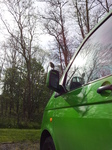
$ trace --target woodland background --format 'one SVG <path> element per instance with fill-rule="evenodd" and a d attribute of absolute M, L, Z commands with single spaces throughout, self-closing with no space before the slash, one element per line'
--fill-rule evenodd
<path fill-rule="evenodd" d="M 112 0 L 41 0 L 43 1 L 35 0 L 0 0 L 0 34 L 1 38 L 0 43 L 0 128 L 40 128 L 43 112 L 46 105 L 52 93 L 46 86 L 46 76 L 49 69 L 49 62 L 52 61 L 54 62 L 56 67 L 60 72 L 61 76 L 67 65 L 69 61 L 73 55 L 75 51 L 82 41 L 93 27 L 112 9 Z M 48 42 L 47 46 L 43 46 L 43 45 L 39 43 L 41 35 L 48 35 L 53 38 Z"/>

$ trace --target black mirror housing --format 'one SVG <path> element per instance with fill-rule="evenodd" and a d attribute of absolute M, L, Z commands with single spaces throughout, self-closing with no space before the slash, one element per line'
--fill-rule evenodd
<path fill-rule="evenodd" d="M 56 70 L 50 70 L 47 76 L 47 82 L 46 80 L 47 86 L 47 87 L 53 90 L 54 91 L 55 91 L 59 93 L 60 91 L 60 90 L 59 86 L 60 88 L 59 83 L 59 72 Z"/>

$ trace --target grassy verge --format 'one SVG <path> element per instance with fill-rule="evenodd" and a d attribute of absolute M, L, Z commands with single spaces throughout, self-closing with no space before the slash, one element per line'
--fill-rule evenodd
<path fill-rule="evenodd" d="M 29 141 L 33 141 L 31 142 L 36 141 L 40 139 L 40 130 L 32 129 L 0 129 L 0 143 L 7 143 L 18 142 Z"/>

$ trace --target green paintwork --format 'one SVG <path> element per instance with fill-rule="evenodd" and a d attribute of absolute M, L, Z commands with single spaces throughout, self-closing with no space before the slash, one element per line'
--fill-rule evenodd
<path fill-rule="evenodd" d="M 48 72 L 46 80 L 46 84 L 48 88 L 49 86 L 49 80 L 50 72 Z"/>
<path fill-rule="evenodd" d="M 45 120 L 44 121 L 44 129 L 50 130 L 50 134 L 51 134 L 54 140 L 55 144 L 57 150 L 69 150 L 67 149 L 74 150 L 76 149 L 81 150 L 100 150 L 100 149 L 104 150 L 108 150 L 112 149 L 112 141 L 111 143 L 112 135 L 112 92 L 108 94 L 107 93 L 106 97 L 104 92 L 102 95 L 96 93 L 97 90 L 103 83 L 108 81 L 111 85 L 112 83 L 112 76 L 106 78 L 92 83 L 76 90 L 63 95 L 56 98 L 54 98 L 54 94 L 48 103 L 44 116 Z M 53 123 L 49 121 L 50 117 L 54 118 L 53 119 Z"/>
<path fill-rule="evenodd" d="M 57 97 L 55 97 L 55 93 L 53 94 L 46 107 L 44 113 L 42 127 L 42 131 L 47 130 L 50 134 L 52 137 L 55 144 L 56 150 L 108 150 L 112 150 L 112 92 L 108 91 L 105 91 L 100 94 L 97 93 L 97 89 L 103 85 L 107 85 L 112 84 L 112 76 L 107 76 L 107 77 L 97 80 L 86 85 L 82 87 Z M 64 74 L 60 83 L 62 83 L 65 74 L 69 66 L 68 66 Z M 52 122 L 50 122 L 50 118 L 53 118 Z"/>
<path fill-rule="evenodd" d="M 68 149 L 73 150 L 77 149 L 80 150 L 97 150 L 101 149 L 105 150 L 110 149 L 112 148 L 112 141 L 111 143 L 112 135 L 112 103 L 111 103 L 107 103 L 112 100 L 112 93 L 105 97 L 96 93 L 97 89 L 100 85 L 106 81 L 110 81 L 111 79 L 111 85 L 112 83 L 112 77 L 110 77 L 109 80 L 107 78 L 96 82 L 66 94 L 60 97 L 55 99 L 55 106 L 56 108 L 54 118 L 54 125 L 55 123 L 54 129 L 54 133 L 57 143 L 57 149 L 66 150 Z"/>

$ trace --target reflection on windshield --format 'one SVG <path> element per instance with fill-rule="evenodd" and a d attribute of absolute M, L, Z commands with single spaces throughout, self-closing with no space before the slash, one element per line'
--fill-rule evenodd
<path fill-rule="evenodd" d="M 68 72 L 67 76 L 66 87 L 69 90 L 71 90 L 71 84 L 73 90 L 73 83 L 75 83 L 74 86 L 78 81 L 72 79 L 75 78 L 80 79 L 79 84 L 80 82 L 80 86 L 89 82 L 103 77 L 108 75 L 112 74 L 112 40 L 111 42 L 112 36 L 112 17 L 110 17 L 97 31 L 93 33 L 91 37 L 89 38 L 80 51 L 77 56 Z M 76 88 L 75 86 L 74 89 Z"/>

